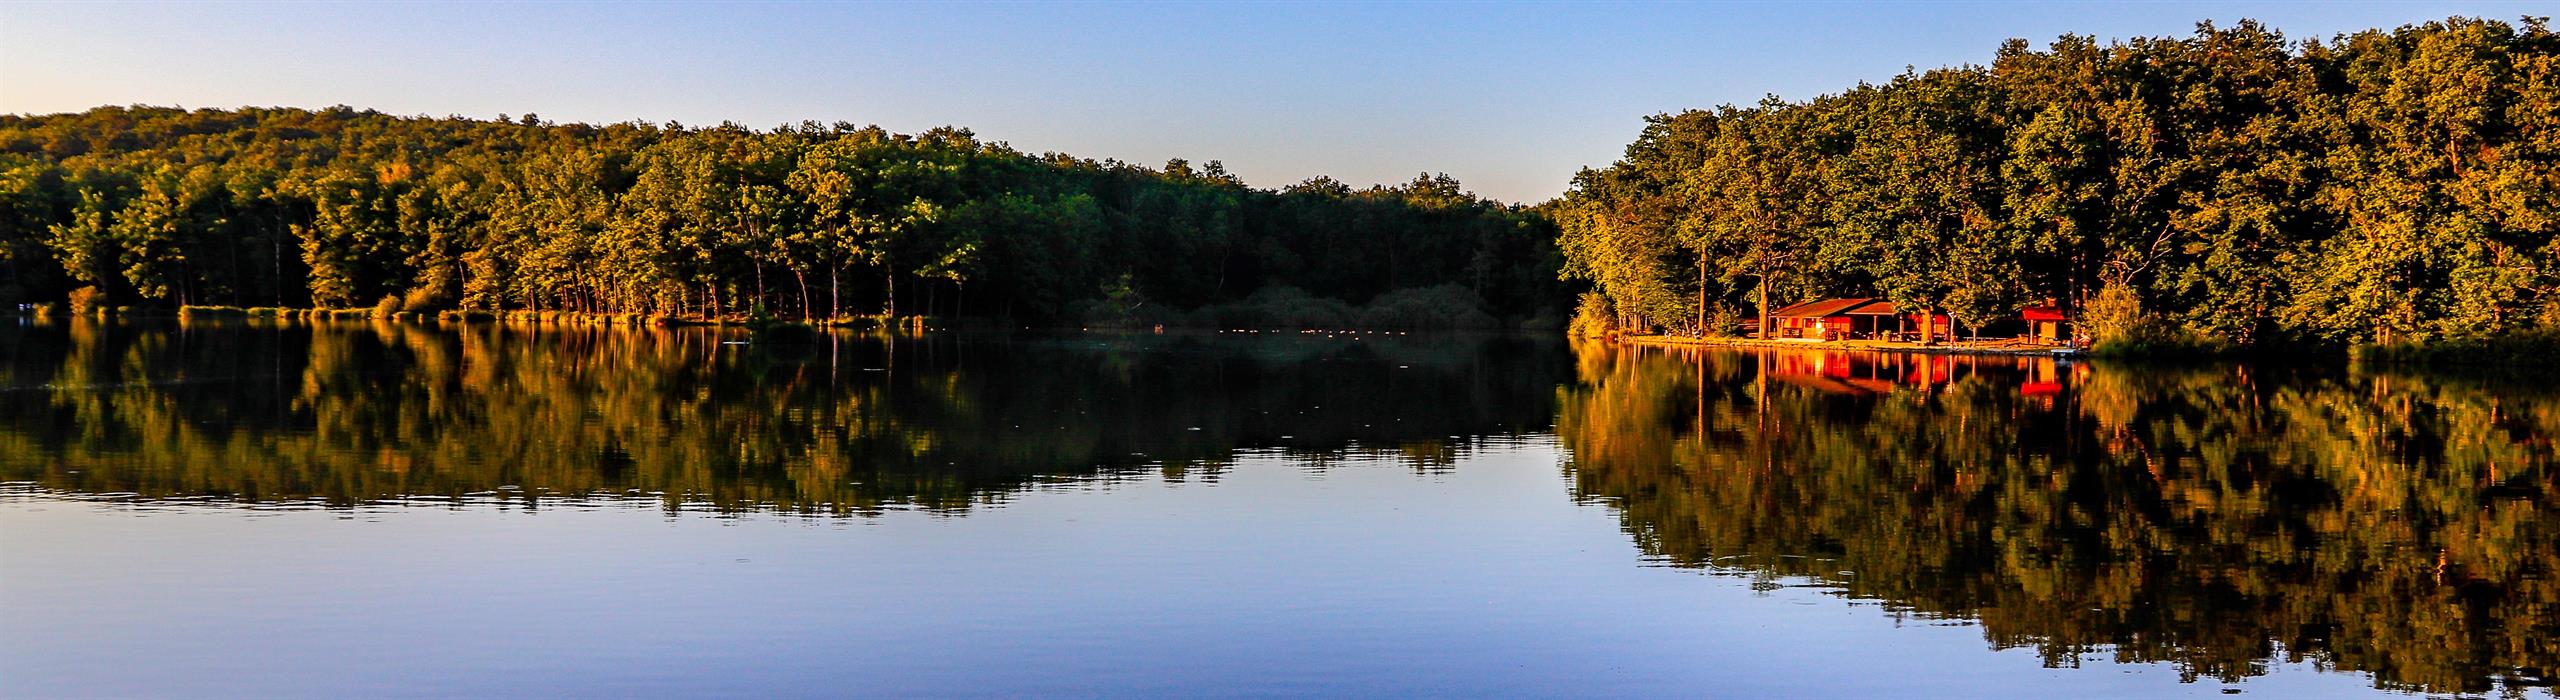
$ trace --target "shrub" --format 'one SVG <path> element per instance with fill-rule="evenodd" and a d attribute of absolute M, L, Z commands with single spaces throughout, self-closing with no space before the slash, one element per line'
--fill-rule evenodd
<path fill-rule="evenodd" d="M 1720 302 L 1712 309 L 1707 328 L 1703 329 L 1703 336 L 1726 338 L 1741 336 L 1742 322 L 1738 308 Z"/>
<path fill-rule="evenodd" d="M 2549 366 L 2554 358 L 2560 358 L 2560 327 L 2544 327 L 2479 338 L 2467 338 L 2418 343 L 2361 346 L 2352 351 L 2355 361 L 2387 364 L 2428 365 L 2535 366 Z"/>
<path fill-rule="evenodd" d="M 2218 338 L 2197 332 L 2171 319 L 2144 311 L 2137 293 L 2122 284 L 2108 284 L 2084 306 L 2082 319 L 2091 337 L 2093 354 L 2120 357 L 2149 356 L 2197 356 L 2223 354 L 2232 351 L 2230 344 Z"/>
<path fill-rule="evenodd" d="M 1540 309 L 1534 316 L 1520 321 L 1517 325 L 1519 330 L 1527 332 L 1550 333 L 1560 333 L 1566 330 L 1567 320 L 1558 314 L 1556 309 L 1550 307 Z"/>
<path fill-rule="evenodd" d="M 385 295 L 371 310 L 371 318 L 390 318 L 402 310 L 403 300 L 397 295 Z"/>
<path fill-rule="evenodd" d="M 2235 349 L 2227 342 L 2192 330 L 2169 319 L 2152 315 L 2146 315 L 2119 328 L 2114 336 L 2095 340 L 2091 349 L 2092 354 L 2116 357 L 2212 356 L 2231 352 Z"/>
<path fill-rule="evenodd" d="M 1198 322 L 1221 328 L 1283 328 L 1298 329 L 1343 328 L 1351 323 L 1355 310 L 1338 300 L 1315 297 L 1299 288 L 1287 286 L 1269 286 L 1257 290 L 1243 300 L 1203 308 L 1193 315 Z"/>
<path fill-rule="evenodd" d="M 400 300 L 400 310 L 413 313 L 423 313 L 441 310 L 449 305 L 450 300 L 440 287 L 428 286 L 409 290 Z"/>
<path fill-rule="evenodd" d="M 2126 285 L 2110 283 L 2091 298 L 2082 310 L 2081 320 L 2094 342 L 2101 344 L 2128 337 L 2138 328 L 2147 324 L 2139 295 Z"/>
<path fill-rule="evenodd" d="M 107 300 L 105 292 L 94 286 L 85 286 L 73 290 L 68 297 L 68 301 L 71 311 L 76 314 L 89 314 L 105 308 Z"/>
<path fill-rule="evenodd" d="M 204 306 L 191 305 L 179 307 L 179 316 L 183 318 L 238 317 L 244 317 L 248 315 L 247 311 L 238 307 L 220 306 Z"/>
<path fill-rule="evenodd" d="M 1124 273 L 1113 281 L 1102 286 L 1100 298 L 1079 301 L 1070 309 L 1077 319 L 1089 326 L 1144 326 L 1182 321 L 1181 315 L 1161 305 L 1153 304 L 1144 293 L 1136 288 L 1131 275 Z"/>
<path fill-rule="evenodd" d="M 1499 322 L 1482 308 L 1482 303 L 1473 292 L 1460 285 L 1448 284 L 1429 287 L 1397 290 L 1378 296 L 1360 314 L 1360 324 L 1367 327 L 1381 328 L 1483 329 L 1495 326 Z"/>
<path fill-rule="evenodd" d="M 1611 332 L 1613 314 L 1610 303 L 1604 295 L 1596 291 L 1583 293 L 1580 299 L 1574 316 L 1567 326 L 1568 335 L 1577 338 L 1594 338 L 1607 336 Z"/>

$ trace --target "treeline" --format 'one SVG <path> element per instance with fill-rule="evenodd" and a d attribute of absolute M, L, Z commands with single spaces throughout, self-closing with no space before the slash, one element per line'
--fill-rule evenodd
<path fill-rule="evenodd" d="M 76 114 L 0 118 L 0 303 L 56 302 L 87 286 L 83 301 L 108 305 L 553 310 L 702 317 L 834 318 L 856 314 L 993 316 L 1032 320 L 1094 320 L 1079 315 L 1161 320 L 1165 312 L 1265 296 L 1361 303 L 1402 289 L 1473 309 L 1474 315 L 1530 316 L 1560 296 L 1551 228 L 1528 209 L 1475 197 L 1446 175 L 1426 175 L 1401 186 L 1358 189 L 1321 177 L 1279 190 L 1251 188 L 1220 166 L 1173 160 L 1160 169 L 1017 150 L 950 127 L 907 136 L 872 127 L 807 123 L 768 130 L 664 124 L 552 124 L 532 115 L 494 120 L 404 117 L 346 108 L 237 110 L 104 107 Z"/>
<path fill-rule="evenodd" d="M 2492 336 L 2560 323 L 2560 40 L 2541 19 L 2506 22 L 2460 19 L 2297 43 L 2249 21 L 2226 29 L 2203 23 L 2192 36 L 2108 42 L 2066 35 L 2041 51 L 2013 39 L 1990 65 L 1917 72 L 1801 103 L 1777 100 L 1655 117 L 1615 165 L 1582 172 L 1554 208 L 1568 274 L 1596 283 L 1589 313 L 1636 329 L 1718 333 L 1774 306 L 1825 296 L 1882 296 L 1907 309 L 1937 309 L 1973 326 L 2049 302 L 2079 310 L 2102 343 L 2402 343 Z"/>

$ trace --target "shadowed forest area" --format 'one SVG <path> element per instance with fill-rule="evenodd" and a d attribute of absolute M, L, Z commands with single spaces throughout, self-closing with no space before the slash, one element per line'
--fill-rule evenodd
<path fill-rule="evenodd" d="M 532 115 L 494 120 L 406 117 L 356 110 L 100 108 L 76 114 L 0 118 L 0 304 L 73 300 L 76 306 L 378 308 L 391 312 L 550 310 L 710 319 L 757 315 L 810 321 L 873 314 L 996 317 L 1048 323 L 1236 323 L 1394 326 L 1479 326 L 1562 312 L 1551 228 L 1529 209 L 1474 197 L 1447 175 L 1425 175 L 1401 186 L 1358 189 L 1321 177 L 1276 191 L 1249 187 L 1214 161 L 1198 166 L 1176 159 L 1160 169 L 1014 150 L 951 127 L 908 136 L 856 125 L 807 123 L 768 130 L 664 124 L 552 124 Z"/>
<path fill-rule="evenodd" d="M 1804 102 L 1781 100 L 1656 116 L 1615 165 L 1582 172 L 1551 212 L 1560 226 L 1567 274 L 1595 285 L 1579 321 L 1640 333 L 1733 335 L 1746 319 L 1807 299 L 1878 296 L 1905 310 L 1935 309 L 1970 327 L 2017 316 L 2022 308 L 2053 304 L 2075 311 L 2103 349 L 2389 344 L 2537 337 L 2544 352 L 2560 352 L 2560 39 L 2539 18 L 2516 22 L 2461 19 L 2298 42 L 2257 24 L 2201 25 L 2192 36 L 2108 42 L 2068 35 L 2041 49 L 2013 39 L 1989 65 L 1919 71 Z"/>
<path fill-rule="evenodd" d="M 1976 620 L 1993 647 L 2035 649 L 2052 665 L 2078 666 L 2086 658 L 2176 665 L 2191 678 L 2239 679 L 2264 673 L 2269 663 L 2303 661 L 2372 674 L 2381 687 L 2436 693 L 2522 692 L 2548 682 L 2560 655 L 2560 451 L 2560 397 L 2550 386 L 2491 383 L 2437 375 L 2236 365 L 2182 369 L 2008 358 L 1633 348 L 1591 343 L 1578 348 L 1579 382 L 1564 390 L 1556 426 L 1577 498 L 1610 506 L 1645 553 L 1667 563 L 1782 584 L 1805 580 L 1881 604 L 1896 618 Z"/>

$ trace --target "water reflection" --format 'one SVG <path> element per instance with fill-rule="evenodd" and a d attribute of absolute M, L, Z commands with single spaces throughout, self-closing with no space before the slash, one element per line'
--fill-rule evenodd
<path fill-rule="evenodd" d="M 0 329 L 0 481 L 28 482 L 55 495 L 345 505 L 442 499 L 491 499 L 516 504 L 646 493 L 670 507 L 858 514 L 905 506 L 954 512 L 1045 484 L 1084 484 L 1123 478 L 1215 480 L 1241 450 L 1279 450 L 1318 467 L 1353 455 L 1395 458 L 1419 470 L 1447 469 L 1475 443 L 1546 430 L 1564 361 L 1561 346 L 1515 338 L 1409 340 L 1388 335 L 1230 338 L 1222 335 L 831 337 L 782 342 L 716 329 L 462 326 L 379 323 L 211 323 L 136 326 L 81 322 Z"/>
<path fill-rule="evenodd" d="M 1608 506 L 1641 551 L 1658 563 L 1782 585 L 1817 585 L 1880 604 L 1897 618 L 1977 623 L 1993 647 L 2035 649 L 2053 666 L 2099 661 L 2172 664 L 2188 678 L 2243 679 L 2298 661 L 2370 674 L 2387 689 L 2524 694 L 2560 668 L 2559 391 L 2547 384 L 2255 365 L 2186 369 L 1949 356 L 1644 350 L 1495 337 L 1140 335 L 829 337 L 788 344 L 715 329 L 456 327 L 391 323 L 108 325 L 0 326 L 0 483 L 0 498 L 105 498 L 170 509 L 247 503 L 290 508 L 495 502 L 509 507 L 649 503 L 668 509 L 865 515 L 909 507 L 952 515 L 1032 489 L 1079 488 L 1122 480 L 1217 481 L 1240 456 L 1268 451 L 1310 470 L 1353 459 L 1394 461 L 1422 473 L 1451 469 L 1488 443 L 1559 444 L 1575 499 Z M 1527 517 L 1488 500 L 1452 509 L 1488 523 Z M 1404 585 L 1433 573 L 1390 568 L 1353 577 Z M 1593 596 L 1628 595 L 1627 610 L 1659 610 L 1660 601 L 1602 585 Z M 1521 548 L 1522 568 L 1552 564 L 1559 551 Z M 1427 546 L 1454 551 L 1510 551 L 1444 537 Z M 1211 569 L 1238 567 L 1234 554 L 1203 544 Z M 1381 604 L 1345 615 L 1392 620 L 1399 609 Z M 1353 551 L 1375 543 L 1348 539 L 1314 543 Z M 1349 532 L 1380 515 L 1344 513 Z M 1548 481 L 1533 493 L 1560 506 Z"/>
<path fill-rule="evenodd" d="M 1578 347 L 1578 383 L 1563 391 L 1557 426 L 1577 498 L 1609 504 L 1643 551 L 1666 564 L 1776 580 L 1806 579 L 1885 604 L 1897 617 L 1977 619 L 1993 647 L 2037 649 L 2051 665 L 2077 665 L 2087 658 L 2173 663 L 2185 676 L 2239 680 L 2282 660 L 2371 673 L 2383 687 L 2434 692 L 2520 692 L 2548 684 L 2560 656 L 2560 483 L 2555 483 L 2554 435 L 2560 435 L 2560 396 L 2548 388 L 2367 372 L 2323 372 L 2256 366 L 2173 369 L 2019 359 L 1643 350 Z"/>

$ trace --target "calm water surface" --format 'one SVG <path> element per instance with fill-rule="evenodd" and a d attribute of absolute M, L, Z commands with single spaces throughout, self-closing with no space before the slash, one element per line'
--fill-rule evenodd
<path fill-rule="evenodd" d="M 1682 352 L 1584 347 L 1532 338 L 1277 334 L 840 336 L 799 343 L 756 342 L 735 331 L 344 324 L 20 324 L 0 326 L 0 696 L 1598 696 L 2327 697 L 2422 694 L 2548 697 L 2560 667 L 2560 392 L 2542 382 L 2245 365 L 2175 368 L 1815 353 Z"/>

